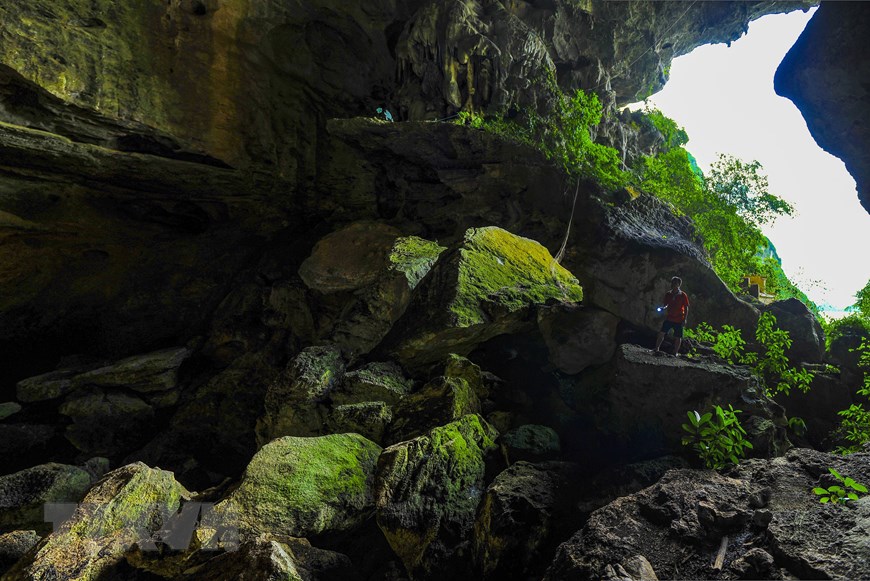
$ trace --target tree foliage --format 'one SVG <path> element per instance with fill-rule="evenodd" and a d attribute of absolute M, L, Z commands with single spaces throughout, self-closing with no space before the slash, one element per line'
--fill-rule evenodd
<path fill-rule="evenodd" d="M 757 226 L 770 223 L 779 215 L 793 215 L 793 207 L 785 201 L 769 192 L 768 178 L 763 172 L 763 166 L 756 160 L 745 162 L 731 155 L 720 154 L 717 160 L 712 163 L 707 178 L 708 187 L 712 194 L 736 210 L 737 214 L 751 224 Z"/>
<path fill-rule="evenodd" d="M 639 187 L 671 203 L 679 213 L 687 215 L 693 219 L 715 271 L 731 289 L 737 291 L 744 276 L 754 274 L 766 277 L 771 288 L 767 289 L 779 298 L 797 297 L 817 312 L 817 308 L 784 274 L 778 261 L 760 256 L 760 252 L 768 243 L 758 226 L 772 222 L 778 216 L 793 214 L 793 208 L 785 201 L 769 192 L 769 185 L 760 163 L 756 161 L 746 162 L 732 156 L 720 155 L 706 176 L 702 174 L 690 153 L 683 146 L 689 141 L 685 131 L 657 110 L 646 110 L 648 121 L 662 134 L 667 150 L 654 157 L 645 157 L 636 169 Z"/>
<path fill-rule="evenodd" d="M 601 121 L 603 111 L 601 103 L 597 95 L 578 90 L 571 94 L 564 93 L 553 84 L 552 88 L 555 98 L 549 114 L 542 115 L 532 110 L 524 110 L 510 118 L 505 114 L 486 117 L 465 112 L 458 114 L 457 123 L 488 130 L 537 148 L 549 159 L 561 165 L 571 178 L 593 178 L 607 188 L 615 189 L 626 184 L 629 176 L 622 168 L 621 160 L 616 149 L 594 142 L 593 130 Z"/>

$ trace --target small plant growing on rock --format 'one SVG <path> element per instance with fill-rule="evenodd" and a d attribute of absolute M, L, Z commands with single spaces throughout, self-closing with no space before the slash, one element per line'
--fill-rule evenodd
<path fill-rule="evenodd" d="M 681 426 L 689 435 L 683 437 L 682 442 L 683 446 L 691 446 L 708 469 L 720 469 L 725 467 L 729 462 L 735 465 L 739 464 L 739 459 L 745 457 L 746 449 L 752 449 L 752 444 L 744 438 L 746 433 L 736 416 L 742 410 L 734 410 L 730 404 L 727 410 L 717 405 L 713 406 L 713 410 L 702 415 L 696 411 L 686 412 L 690 422 Z"/>
<path fill-rule="evenodd" d="M 829 468 L 829 471 L 843 486 L 834 485 L 827 488 L 817 487 L 813 489 L 813 492 L 820 497 L 820 503 L 844 504 L 850 500 L 858 500 L 859 493 L 864 494 L 868 492 L 867 488 L 850 477 L 845 477 L 841 475 L 833 468 Z"/>

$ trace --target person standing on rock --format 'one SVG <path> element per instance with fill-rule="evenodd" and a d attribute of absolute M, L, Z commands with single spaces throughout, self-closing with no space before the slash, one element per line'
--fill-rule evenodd
<path fill-rule="evenodd" d="M 678 355 L 683 334 L 683 327 L 687 318 L 689 306 L 689 300 L 687 294 L 681 290 L 682 280 L 676 276 L 671 279 L 671 290 L 665 294 L 663 304 L 658 310 L 666 310 L 666 317 L 661 329 L 657 337 L 654 353 L 659 353 L 663 341 L 666 334 L 672 330 L 674 335 L 674 355 Z"/>

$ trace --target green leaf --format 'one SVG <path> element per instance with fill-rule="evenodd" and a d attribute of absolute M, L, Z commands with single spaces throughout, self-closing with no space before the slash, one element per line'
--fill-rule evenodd
<path fill-rule="evenodd" d="M 857 501 L 859 498 L 857 494 L 853 493 L 848 493 L 848 495 L 847 495 L 849 499 Z"/>
<path fill-rule="evenodd" d="M 834 469 L 833 468 L 829 468 L 829 472 L 836 478 L 841 481 L 843 480 L 843 477 Z"/>
<path fill-rule="evenodd" d="M 824 503 L 822 504 L 829 502 L 830 498 L 828 497 L 823 497 L 820 499 L 820 503 Z"/>
<path fill-rule="evenodd" d="M 852 488 L 857 491 L 863 493 L 867 493 L 868 491 L 867 487 L 859 483 L 853 481 Z"/>
<path fill-rule="evenodd" d="M 819 487 L 815 487 L 813 490 L 814 493 L 818 495 L 827 495 L 828 491 L 826 489 Z"/>

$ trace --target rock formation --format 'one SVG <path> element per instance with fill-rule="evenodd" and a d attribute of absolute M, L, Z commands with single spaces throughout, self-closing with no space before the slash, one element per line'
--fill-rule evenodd
<path fill-rule="evenodd" d="M 731 292 L 712 270 L 692 223 L 652 195 L 573 180 L 534 147 L 470 126 L 444 122 L 461 110 L 497 117 L 548 112 L 557 89 L 595 91 L 610 114 L 595 135 L 630 159 L 661 146 L 661 136 L 613 109 L 662 87 L 672 58 L 704 43 L 734 41 L 761 14 L 808 7 L 809 2 L 609 2 L 601 0 L 378 0 L 362 4 L 336 0 L 178 0 L 142 2 L 11 0 L 0 6 L 0 503 L 0 572 L 4 579 L 414 579 L 641 578 L 709 575 L 708 559 L 728 536 L 720 578 L 867 576 L 865 563 L 849 556 L 866 549 L 866 499 L 850 511 L 819 504 L 811 489 L 835 485 L 829 466 L 867 483 L 866 453 L 843 458 L 791 446 L 833 447 L 839 406 L 854 404 L 863 373 L 853 352 L 856 337 L 840 338 L 827 354 L 819 327 L 801 306 L 786 301 L 767 307 L 792 334 L 791 364 L 813 372 L 813 392 L 772 398 L 752 369 L 727 364 L 696 341 L 692 358 L 650 355 L 660 321 L 654 311 L 672 275 L 681 274 L 692 301 L 692 320 L 753 329 L 761 311 Z M 739 409 L 755 457 L 721 472 L 702 470 L 680 440 L 687 413 L 717 405 Z M 802 536 L 795 506 L 812 521 L 816 537 Z M 800 435 L 789 421 L 798 412 L 810 426 Z M 845 533 L 839 555 L 833 532 Z"/>
<path fill-rule="evenodd" d="M 777 94 L 791 99 L 800 110 L 812 135 L 820 147 L 844 161 L 849 172 L 857 182 L 858 196 L 865 209 L 870 213 L 870 167 L 864 154 L 870 134 L 867 121 L 870 110 L 870 95 L 865 80 L 870 74 L 865 39 L 870 29 L 870 8 L 864 2 L 823 2 L 777 70 L 774 81 Z"/>

